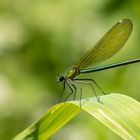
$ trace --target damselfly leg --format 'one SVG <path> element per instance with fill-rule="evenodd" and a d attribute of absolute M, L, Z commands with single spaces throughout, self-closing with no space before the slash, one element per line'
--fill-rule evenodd
<path fill-rule="evenodd" d="M 103 89 L 98 85 L 100 84 L 96 84 L 98 83 L 93 79 L 73 79 L 77 82 L 82 83 L 90 86 L 92 90 L 95 95 L 96 98 L 99 103 L 103 103 L 100 101 L 99 95 L 98 97 L 93 84 L 95 84 L 101 91 L 105 96 L 105 93 Z"/>

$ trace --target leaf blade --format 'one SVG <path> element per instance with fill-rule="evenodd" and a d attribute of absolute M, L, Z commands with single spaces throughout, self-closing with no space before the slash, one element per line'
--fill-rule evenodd
<path fill-rule="evenodd" d="M 140 112 L 139 107 L 140 109 L 140 103 L 132 98 L 129 97 L 125 95 L 117 94 L 114 93 L 103 96 L 100 98 L 103 103 L 103 104 L 97 102 L 96 98 L 90 98 L 87 102 L 87 99 L 83 100 L 82 109 L 94 117 L 105 125 L 117 134 L 124 139 L 129 140 L 131 140 L 140 139 Z M 70 101 L 70 102 L 58 104 L 53 107 L 48 111 L 37 121 L 22 132 L 13 139 L 16 140 L 32 140 L 37 139 L 42 140 L 46 140 L 68 122 L 76 115 L 81 111 L 79 107 L 79 101 Z"/>

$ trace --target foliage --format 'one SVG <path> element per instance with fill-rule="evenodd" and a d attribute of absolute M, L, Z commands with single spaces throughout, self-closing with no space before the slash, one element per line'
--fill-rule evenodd
<path fill-rule="evenodd" d="M 102 103 L 97 102 L 96 98 L 83 99 L 81 109 L 79 106 L 79 102 L 77 101 L 73 101 L 65 103 L 61 103 L 54 106 L 48 111 L 37 121 L 32 125 L 19 134 L 14 140 L 23 140 L 30 139 L 34 140 L 36 139 L 41 140 L 45 140 L 47 139 L 64 125 L 69 121 L 82 110 L 86 111 L 88 113 L 94 117 L 112 130 L 125 140 L 131 140 L 140 139 L 140 116 L 140 112 L 139 107 L 140 109 L 140 103 L 133 99 L 127 96 L 118 94 L 112 94 L 114 93 L 104 96 L 100 96 L 100 99 Z"/>

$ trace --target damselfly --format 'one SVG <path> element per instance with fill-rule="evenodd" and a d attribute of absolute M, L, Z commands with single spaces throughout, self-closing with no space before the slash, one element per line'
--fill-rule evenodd
<path fill-rule="evenodd" d="M 83 89 L 79 87 L 77 83 L 79 81 L 83 81 L 91 86 L 93 89 L 94 91 L 93 82 L 105 95 L 105 93 L 95 80 L 91 79 L 76 79 L 75 77 L 81 74 L 89 73 L 97 71 L 101 71 L 107 69 L 113 68 L 130 64 L 140 62 L 140 59 L 135 59 L 117 63 L 113 64 L 106 65 L 97 67 L 87 68 L 90 64 L 96 65 L 102 62 L 116 54 L 123 46 L 125 44 L 129 37 L 132 31 L 133 25 L 130 19 L 123 19 L 116 23 L 102 38 L 98 41 L 94 47 L 93 47 L 82 56 L 65 74 L 61 75 L 58 76 L 57 79 L 58 82 L 63 82 L 63 90 L 60 96 L 60 101 L 62 97 L 65 89 L 66 84 L 67 85 L 71 91 L 65 98 L 65 101 L 73 92 L 74 94 L 74 99 L 75 101 L 77 86 L 80 90 L 80 105 L 81 107 L 82 90 Z M 94 92 L 96 97 L 99 103 L 100 101 L 97 95 L 96 96 L 96 92 Z"/>

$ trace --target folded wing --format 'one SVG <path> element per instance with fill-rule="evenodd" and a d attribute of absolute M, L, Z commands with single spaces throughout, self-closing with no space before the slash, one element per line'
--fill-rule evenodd
<path fill-rule="evenodd" d="M 111 57 L 117 53 L 123 46 L 129 37 L 132 31 L 132 26 L 133 28 L 132 22 L 128 19 L 123 19 L 117 23 L 101 38 L 96 44 L 93 48 L 92 48 L 80 58 L 74 66 L 79 67 L 77 68 L 82 69 L 90 65 L 91 64 L 95 65 Z"/>

